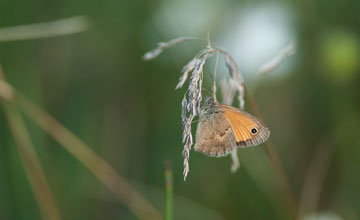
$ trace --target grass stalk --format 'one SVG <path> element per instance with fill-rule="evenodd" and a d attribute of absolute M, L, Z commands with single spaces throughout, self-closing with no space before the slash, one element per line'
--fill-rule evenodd
<path fill-rule="evenodd" d="M 316 213 L 325 178 L 329 168 L 332 159 L 334 154 L 334 149 L 332 145 L 331 136 L 326 134 L 317 147 L 309 166 L 300 195 L 299 205 L 297 219 L 301 220 L 305 218 L 309 214 Z"/>
<path fill-rule="evenodd" d="M 270 138 L 264 143 L 266 153 L 270 161 L 273 170 L 274 170 L 278 187 L 293 218 L 294 217 L 298 206 L 296 196 L 293 190 L 290 185 L 289 181 L 285 172 L 283 168 L 278 154 Z M 258 118 L 262 119 L 261 114 L 253 96 L 249 92 L 249 91 L 245 85 L 245 97 L 250 108 L 252 113 Z"/>
<path fill-rule="evenodd" d="M 124 204 L 140 219 L 154 220 L 163 219 L 161 213 L 153 207 L 151 203 L 144 198 L 135 188 L 131 186 L 125 178 L 124 178 L 103 159 L 80 139 L 56 120 L 53 117 L 8 84 L 6 82 L 2 82 L 2 84 L 7 85 L 13 93 L 11 99 L 6 101 L 13 102 L 20 109 L 37 125 L 53 138 L 84 166 L 92 173 L 117 196 L 118 199 Z"/>
<path fill-rule="evenodd" d="M 40 39 L 45 38 L 56 37 L 78 33 L 84 31 L 88 29 L 90 25 L 88 18 L 84 16 L 77 16 L 69 18 L 54 21 L 39 23 L 23 25 L 8 27 L 4 27 L 0 28 L 0 42 L 4 42 L 26 40 Z"/>
<path fill-rule="evenodd" d="M 38 205 L 41 214 L 43 219 L 61 220 L 61 216 L 56 204 L 54 197 L 51 190 L 40 162 L 37 156 L 35 149 L 33 145 L 29 134 L 22 117 L 20 113 L 13 103 L 4 101 L 2 101 L 2 106 L 4 110 L 5 116 L 8 122 L 10 131 L 12 135 L 20 157 L 21 162 L 23 166 Z M 2 77 L 2 72 L 0 66 L 0 80 Z"/>
<path fill-rule="evenodd" d="M 103 183 L 117 196 L 119 200 L 129 207 L 129 208 L 135 215 L 141 219 L 162 219 L 161 214 L 137 191 L 104 160 L 80 139 L 58 122 L 51 116 L 24 96 L 16 92 L 15 101 L 19 106 L 30 119 L 58 142 L 73 156 L 81 163 Z"/>

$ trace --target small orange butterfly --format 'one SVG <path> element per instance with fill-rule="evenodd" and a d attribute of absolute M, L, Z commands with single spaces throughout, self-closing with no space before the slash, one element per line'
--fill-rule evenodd
<path fill-rule="evenodd" d="M 199 121 L 196 133 L 196 143 L 194 149 L 199 152 L 212 157 L 220 157 L 228 155 L 237 147 L 246 147 L 258 145 L 266 141 L 270 135 L 270 131 L 260 120 L 249 114 L 234 107 L 222 104 L 216 103 L 213 98 L 207 97 L 199 115 Z"/>

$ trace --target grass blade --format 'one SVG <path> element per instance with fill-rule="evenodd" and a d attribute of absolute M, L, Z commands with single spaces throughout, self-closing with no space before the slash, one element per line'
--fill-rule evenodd
<path fill-rule="evenodd" d="M 119 200 L 125 204 L 138 218 L 151 220 L 156 219 L 163 219 L 162 215 L 135 189 L 104 160 L 80 139 L 62 125 L 51 116 L 34 103 L 18 92 L 5 82 L 1 84 L 7 85 L 13 92 L 13 98 L 9 101 L 12 101 L 36 124 L 52 137 L 74 157 L 92 173 L 117 196 Z"/>
<path fill-rule="evenodd" d="M 34 194 L 41 214 L 44 219 L 60 220 L 61 218 L 60 213 L 56 205 L 52 192 L 42 168 L 41 164 L 37 156 L 29 134 L 27 130 L 21 115 L 17 108 L 10 102 L 3 101 L 2 104 L 5 114 L 5 116 L 8 122 L 10 131 L 13 137 L 18 150 L 23 167 L 30 183 L 31 188 Z M 1 68 L 0 69 L 0 80 L 2 76 Z"/>
<path fill-rule="evenodd" d="M 129 208 L 135 215 L 141 219 L 162 219 L 161 214 L 139 193 L 103 159 L 98 155 L 80 139 L 58 122 L 51 116 L 24 96 L 16 92 L 15 96 L 15 100 L 18 105 L 30 119 L 58 142 L 73 156 L 88 169 L 117 196 L 119 200 L 129 207 Z"/>
<path fill-rule="evenodd" d="M 306 216 L 317 212 L 318 205 L 320 200 L 320 197 L 324 183 L 325 179 L 327 173 L 332 159 L 334 155 L 334 149 L 332 145 L 331 136 L 329 135 L 325 135 L 322 140 L 317 147 L 308 169 L 304 182 L 300 195 L 298 214 L 298 219 L 304 219 Z"/>
<path fill-rule="evenodd" d="M 90 26 L 90 22 L 88 20 L 85 16 L 77 16 L 69 18 L 54 21 L 32 24 L 0 28 L 0 42 L 4 42 L 24 40 L 29 40 L 61 36 L 78 33 L 86 30 Z"/>
<path fill-rule="evenodd" d="M 275 173 L 279 191 L 281 192 L 284 199 L 288 208 L 290 214 L 294 217 L 298 206 L 297 198 L 293 190 L 290 185 L 289 181 L 281 163 L 280 159 L 275 147 L 272 143 L 271 138 L 270 138 L 264 143 L 265 147 L 265 151 L 270 161 L 271 166 Z M 252 113 L 258 118 L 262 119 L 259 109 L 253 97 L 249 92 L 245 85 L 245 96 Z"/>

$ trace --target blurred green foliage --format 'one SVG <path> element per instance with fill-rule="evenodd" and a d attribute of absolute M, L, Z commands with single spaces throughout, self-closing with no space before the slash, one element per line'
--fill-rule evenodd
<path fill-rule="evenodd" d="M 140 59 L 144 53 L 156 46 L 156 42 L 169 40 L 179 34 L 166 32 L 170 27 L 160 25 L 154 17 L 167 1 L 122 0 L 88 1 L 40 1 L 2 0 L 0 4 L 0 28 L 4 27 L 48 21 L 79 15 L 87 15 L 91 22 L 91 29 L 79 34 L 54 38 L 0 43 L 0 62 L 6 74 L 8 82 L 52 115 L 89 145 L 135 186 L 156 207 L 164 213 L 165 205 L 164 160 L 170 160 L 173 168 L 174 184 L 174 219 L 288 219 L 289 215 L 280 194 L 276 189 L 271 169 L 264 155 L 263 146 L 238 151 L 242 167 L 235 175 L 230 173 L 231 157 L 213 159 L 191 151 L 190 160 L 190 172 L 186 182 L 182 181 L 181 102 L 185 89 L 174 91 L 182 67 L 203 45 L 199 43 L 191 43 L 171 49 L 154 61 L 144 62 Z M 292 186 L 299 198 L 314 153 L 324 139 L 328 140 L 328 149 L 333 152 L 321 189 L 318 210 L 334 213 L 344 219 L 358 219 L 360 215 L 360 176 L 357 169 L 360 165 L 360 139 L 358 133 L 360 114 L 360 0 L 310 1 L 279 1 L 275 3 L 289 7 L 295 22 L 294 27 L 299 50 L 292 58 L 293 65 L 283 71 L 281 78 L 270 75 L 245 77 L 267 123 L 271 130 L 271 136 Z M 134 215 L 121 203 L 85 168 L 46 134 L 25 117 L 26 123 L 57 203 L 64 219 L 137 219 Z M 20 160 L 3 111 L 0 111 L 0 219 L 39 219 L 41 216 Z M 211 0 L 207 4 L 217 4 L 216 14 L 195 33 L 186 32 L 186 24 L 174 28 L 184 35 L 198 35 L 204 39 L 209 30 L 214 41 L 227 34 L 222 27 L 229 25 L 222 17 L 248 5 L 255 7 L 264 3 L 260 1 Z M 206 13 L 207 7 L 199 8 L 199 14 Z M 173 12 L 168 10 L 167 16 L 171 16 Z M 212 72 L 210 64 L 206 72 Z"/>

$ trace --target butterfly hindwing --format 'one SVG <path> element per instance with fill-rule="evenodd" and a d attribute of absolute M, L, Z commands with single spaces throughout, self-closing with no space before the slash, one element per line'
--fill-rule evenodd
<path fill-rule="evenodd" d="M 196 143 L 194 149 L 199 152 L 201 152 L 208 156 L 217 157 L 225 156 L 232 152 L 236 147 L 236 142 L 235 135 L 232 128 L 231 124 L 230 124 L 222 113 L 214 113 L 205 117 L 201 118 L 198 124 L 196 135 Z"/>

